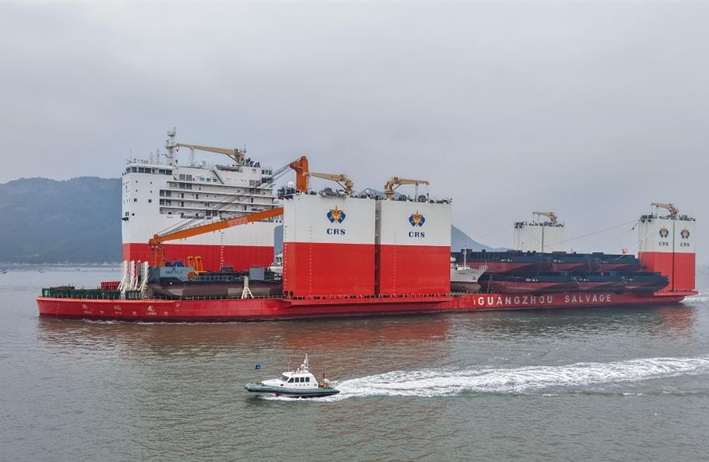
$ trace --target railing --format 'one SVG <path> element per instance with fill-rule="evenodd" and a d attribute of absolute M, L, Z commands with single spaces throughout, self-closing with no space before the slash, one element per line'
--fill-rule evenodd
<path fill-rule="evenodd" d="M 42 297 L 50 298 L 73 299 L 94 299 L 117 300 L 121 299 L 121 292 L 117 290 L 87 289 L 76 289 L 72 287 L 60 288 L 42 288 Z M 140 291 L 126 291 L 124 300 L 141 300 L 142 298 Z"/>

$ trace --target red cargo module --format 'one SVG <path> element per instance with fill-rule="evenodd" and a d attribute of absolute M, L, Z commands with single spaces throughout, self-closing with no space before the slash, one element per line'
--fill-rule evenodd
<path fill-rule="evenodd" d="M 284 216 L 283 289 L 285 297 L 308 298 L 343 296 L 365 297 L 374 295 L 375 200 L 371 199 L 303 194 L 297 194 L 285 200 Z"/>
<path fill-rule="evenodd" d="M 661 217 L 656 214 L 645 215 L 641 217 L 639 230 L 640 240 L 640 246 L 638 256 L 647 271 L 659 272 L 669 277 L 669 284 L 665 291 L 693 291 L 695 286 L 696 259 L 695 254 L 695 220 L 685 215 L 680 216 L 674 208 L 669 215 Z"/>
<path fill-rule="evenodd" d="M 450 288 L 451 201 L 427 202 L 386 200 L 377 202 L 377 263 L 376 272 L 377 286 L 376 291 L 377 295 L 434 295 L 449 294 Z"/>

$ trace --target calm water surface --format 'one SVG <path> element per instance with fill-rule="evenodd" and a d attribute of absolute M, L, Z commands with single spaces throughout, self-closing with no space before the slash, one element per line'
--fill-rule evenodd
<path fill-rule="evenodd" d="M 250 460 L 337 461 L 479 460 L 690 461 L 709 460 L 709 276 L 698 274 L 699 296 L 673 307 L 482 313 L 289 322 L 165 325 L 39 320 L 34 299 L 42 287 L 66 283 L 93 288 L 99 281 L 118 279 L 117 269 L 27 268 L 0 274 L 0 302 L 4 316 L 0 322 L 0 460 L 17 461 L 215 461 Z M 242 388 L 246 382 L 273 377 L 298 365 L 307 351 L 314 374 L 327 373 L 341 391 L 338 396 L 317 400 L 253 397 Z"/>

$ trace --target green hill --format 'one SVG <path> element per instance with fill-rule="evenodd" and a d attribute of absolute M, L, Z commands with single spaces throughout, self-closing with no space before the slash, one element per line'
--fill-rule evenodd
<path fill-rule="evenodd" d="M 121 180 L 83 177 L 64 181 L 36 178 L 14 180 L 0 186 L 0 261 L 14 263 L 89 263 L 118 262 L 121 258 Z"/>

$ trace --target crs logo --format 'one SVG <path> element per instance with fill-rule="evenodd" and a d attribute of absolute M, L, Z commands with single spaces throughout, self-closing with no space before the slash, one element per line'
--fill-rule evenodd
<path fill-rule="evenodd" d="M 417 211 L 409 217 L 409 221 L 412 227 L 416 228 L 417 227 L 422 227 L 426 221 L 425 217 Z M 408 233 L 409 237 L 416 238 L 425 238 L 425 232 L 421 231 L 412 231 Z"/>
<path fill-rule="evenodd" d="M 334 224 L 339 224 L 343 223 L 347 216 L 345 212 L 337 208 L 337 205 L 335 208 L 330 210 L 326 215 L 327 219 Z M 325 232 L 329 235 L 346 235 L 346 229 L 342 228 L 327 228 Z"/>
<path fill-rule="evenodd" d="M 685 228 L 685 229 L 682 230 L 680 234 L 682 239 L 689 239 L 690 235 L 690 234 L 689 230 Z"/>
<path fill-rule="evenodd" d="M 669 234 L 669 232 L 667 228 L 663 226 L 659 231 L 659 234 L 661 238 L 667 238 Z"/>
<path fill-rule="evenodd" d="M 346 215 L 344 211 L 340 210 L 336 206 L 335 208 L 330 210 L 326 215 L 327 219 L 332 223 L 336 223 L 340 224 L 345 220 L 347 215 Z"/>
<path fill-rule="evenodd" d="M 417 210 L 416 213 L 412 214 L 409 218 L 409 220 L 410 224 L 414 227 L 422 227 L 424 224 L 426 220 L 424 216 L 420 214 L 419 214 Z"/>

